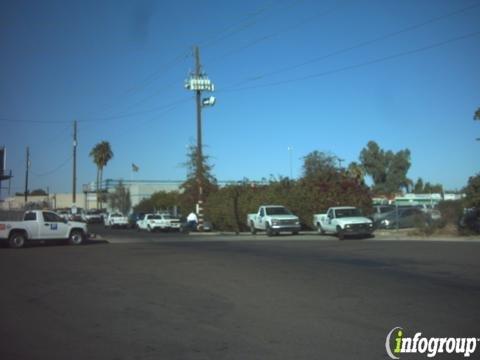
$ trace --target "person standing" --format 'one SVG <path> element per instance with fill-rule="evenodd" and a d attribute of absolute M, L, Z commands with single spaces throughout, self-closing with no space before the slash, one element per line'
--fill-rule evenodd
<path fill-rule="evenodd" d="M 192 231 L 193 231 L 197 230 L 198 218 L 195 212 L 191 212 L 187 217 L 187 222 L 188 228 Z"/>

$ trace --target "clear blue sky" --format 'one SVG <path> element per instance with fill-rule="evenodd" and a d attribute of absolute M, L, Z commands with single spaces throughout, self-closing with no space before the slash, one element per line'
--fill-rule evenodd
<path fill-rule="evenodd" d="M 203 68 L 216 85 L 217 105 L 204 111 L 204 143 L 214 165 L 214 175 L 220 180 L 258 179 L 290 174 L 288 146 L 292 147 L 293 177 L 301 175 L 302 157 L 314 150 L 331 152 L 345 160 L 344 165 L 357 160 L 362 148 L 372 139 L 388 150 L 410 149 L 413 157 L 409 177 L 442 184 L 449 190 L 465 186 L 469 177 L 480 171 L 480 122 L 473 121 L 473 113 L 480 105 L 480 1 L 448 0 L 366 0 L 192 1 L 31 1 L 19 0 L 0 3 L 0 145 L 7 145 L 8 167 L 14 170 L 13 191 L 23 191 L 26 147 L 31 149 L 30 189 L 49 187 L 51 192 L 71 192 L 71 151 L 72 120 L 78 119 L 78 186 L 95 180 L 96 169 L 88 155 L 94 145 L 103 140 L 111 142 L 115 158 L 105 167 L 104 178 L 130 178 L 132 161 L 141 168 L 134 178 L 149 180 L 184 180 L 186 146 L 196 142 L 194 95 L 183 88 L 184 81 L 194 66 L 192 47 L 199 44 Z"/>

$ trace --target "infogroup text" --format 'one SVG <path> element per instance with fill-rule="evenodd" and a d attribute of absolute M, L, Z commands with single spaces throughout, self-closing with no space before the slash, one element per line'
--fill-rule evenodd
<path fill-rule="evenodd" d="M 432 358 L 439 354 L 457 354 L 464 357 L 470 357 L 475 351 L 477 347 L 477 343 L 480 342 L 480 339 L 474 337 L 464 338 L 430 337 L 432 338 L 422 337 L 422 332 L 418 332 L 412 337 L 406 337 L 403 328 L 399 327 L 395 327 L 387 334 L 385 346 L 387 353 L 392 359 L 400 359 L 400 355 L 408 353 L 425 354 L 428 358 Z"/>

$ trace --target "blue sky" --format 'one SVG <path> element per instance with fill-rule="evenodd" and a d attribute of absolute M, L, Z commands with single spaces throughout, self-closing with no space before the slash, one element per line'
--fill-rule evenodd
<path fill-rule="evenodd" d="M 94 145 L 103 140 L 111 142 L 114 157 L 104 171 L 104 178 L 131 179 L 131 163 L 141 168 L 132 178 L 149 180 L 184 180 L 186 172 L 182 166 L 188 145 L 196 142 L 194 94 L 184 89 L 184 81 L 194 67 L 193 46 L 199 45 L 203 68 L 215 85 L 217 105 L 204 109 L 203 139 L 214 166 L 214 175 L 220 180 L 260 179 L 291 174 L 288 147 L 292 147 L 292 173 L 295 178 L 301 174 L 302 157 L 314 150 L 330 152 L 345 160 L 343 164 L 358 160 L 359 152 L 372 139 L 388 150 L 410 149 L 413 156 L 409 177 L 442 184 L 449 189 L 461 188 L 480 168 L 480 122 L 473 121 L 473 113 L 480 105 L 480 1 L 446 0 L 386 0 L 342 1 L 338 0 L 218 1 L 19 1 L 0 3 L 0 144 L 8 148 L 8 168 L 13 169 L 12 191 L 23 191 L 26 147 L 31 151 L 30 189 L 49 187 L 51 192 L 71 192 L 72 121 L 78 119 L 78 189 L 95 179 L 96 169 L 88 155 Z"/>

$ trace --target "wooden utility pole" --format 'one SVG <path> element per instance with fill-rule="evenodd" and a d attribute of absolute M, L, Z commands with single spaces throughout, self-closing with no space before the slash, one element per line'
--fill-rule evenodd
<path fill-rule="evenodd" d="M 30 157 L 29 148 L 27 145 L 26 152 L 26 164 L 25 183 L 24 197 L 25 203 L 25 207 L 28 201 L 28 181 L 30 162 Z"/>

